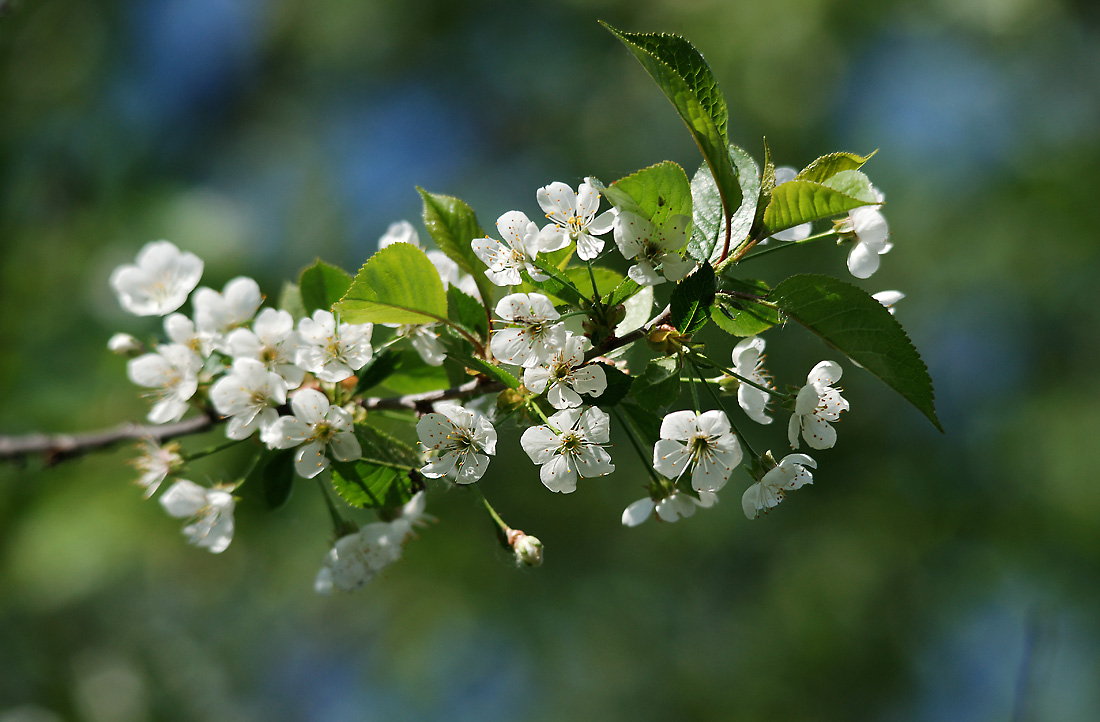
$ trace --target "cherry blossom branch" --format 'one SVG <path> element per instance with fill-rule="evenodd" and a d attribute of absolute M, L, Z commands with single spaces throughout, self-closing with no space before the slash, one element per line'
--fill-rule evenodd
<path fill-rule="evenodd" d="M 667 323 L 671 316 L 671 308 L 667 306 L 663 311 L 640 328 L 633 331 L 621 337 L 610 337 L 588 352 L 587 356 L 589 360 L 607 354 L 614 350 L 630 344 L 645 337 L 648 332 L 660 324 Z"/>
<path fill-rule="evenodd" d="M 123 424 L 112 429 L 74 434 L 60 434 L 50 435 L 35 433 L 19 436 L 0 436 L 0 460 L 12 460 L 41 455 L 48 466 L 96 450 L 109 448 L 123 442 L 145 439 L 161 442 L 177 437 L 199 433 L 212 427 L 218 419 L 206 414 L 171 424 L 153 425 Z"/>
<path fill-rule="evenodd" d="M 73 434 L 58 434 L 50 435 L 38 433 L 19 435 L 0 436 L 0 461 L 22 459 L 32 456 L 43 456 L 48 466 L 94 451 L 109 448 L 124 442 L 145 439 L 161 442 L 174 438 L 200 433 L 213 427 L 221 419 L 206 414 L 174 423 L 158 425 L 123 424 L 111 429 Z M 429 407 L 433 402 L 498 392 L 506 388 L 504 383 L 478 378 L 464 384 L 447 389 L 395 397 L 378 397 L 362 399 L 359 403 L 368 410 L 421 410 Z"/>

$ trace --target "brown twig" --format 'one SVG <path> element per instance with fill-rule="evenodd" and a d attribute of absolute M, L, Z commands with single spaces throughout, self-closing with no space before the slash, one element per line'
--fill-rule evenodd
<path fill-rule="evenodd" d="M 0 436 L 0 461 L 22 459 L 33 456 L 42 456 L 46 464 L 50 465 L 97 450 L 111 447 L 124 442 L 145 439 L 161 442 L 174 438 L 198 433 L 208 430 L 221 420 L 206 414 L 171 424 L 153 425 L 123 424 L 111 429 L 73 434 L 58 434 L 50 435 L 38 433 L 16 436 Z M 448 389 L 394 397 L 363 398 L 359 403 L 368 410 L 394 410 L 399 409 L 422 410 L 429 407 L 432 402 L 498 392 L 505 388 L 504 384 L 479 377 L 467 383 Z"/>
<path fill-rule="evenodd" d="M 141 425 L 130 423 L 123 424 L 112 429 L 74 434 L 60 434 L 50 435 L 35 433 L 19 436 L 0 436 L 0 460 L 12 460 L 41 455 L 48 466 L 95 450 L 108 448 L 123 442 L 144 439 L 160 442 L 173 438 L 202 432 L 212 427 L 217 421 L 214 417 L 203 415 L 175 423 L 158 425 Z"/>

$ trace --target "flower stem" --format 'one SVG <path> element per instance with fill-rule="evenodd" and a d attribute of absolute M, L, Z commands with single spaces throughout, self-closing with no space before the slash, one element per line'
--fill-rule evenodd
<path fill-rule="evenodd" d="M 478 497 L 493 520 L 506 536 L 511 529 L 507 523 L 503 520 L 489 502 L 479 487 L 477 483 L 466 486 Z"/>
<path fill-rule="evenodd" d="M 549 420 L 537 403 L 532 400 L 527 400 L 527 407 L 534 412 L 537 416 L 541 418 L 546 425 L 556 434 L 560 434 L 561 433 Z"/>
<path fill-rule="evenodd" d="M 243 441 L 243 440 L 233 440 L 197 451 L 189 453 L 180 454 L 185 461 L 190 461 L 214 454 L 237 445 Z"/>
<path fill-rule="evenodd" d="M 694 355 L 701 361 L 713 368 L 721 371 L 737 379 L 741 382 L 765 392 L 771 396 L 782 399 L 790 398 L 791 395 L 773 389 L 755 382 L 739 374 L 732 370 L 717 363 L 700 353 Z"/>
<path fill-rule="evenodd" d="M 613 406 L 612 411 L 619 423 L 624 429 L 631 445 L 639 456 L 644 467 L 652 478 L 655 483 L 660 484 L 661 480 L 652 466 L 652 459 L 647 456 L 630 423 L 621 412 L 617 406 Z"/>
<path fill-rule="evenodd" d="M 697 370 L 693 362 L 691 362 L 690 358 L 685 352 L 684 356 L 688 361 L 696 372 L 689 377 L 691 381 L 690 388 L 695 412 L 698 416 L 700 412 L 700 405 L 696 386 L 695 377 L 699 375 Z"/>
<path fill-rule="evenodd" d="M 324 500 L 332 522 L 335 536 L 338 538 L 346 533 L 347 524 L 345 520 L 341 517 L 337 508 L 333 502 L 320 475 L 315 477 L 318 483 L 318 487 Z"/>
<path fill-rule="evenodd" d="M 809 243 L 836 235 L 835 229 L 830 229 L 798 241 L 787 242 L 777 241 L 775 245 L 739 259 L 738 263 L 743 262 L 757 258 L 785 249 Z"/>
<path fill-rule="evenodd" d="M 598 309 L 601 305 L 600 297 L 598 287 L 590 258 L 586 263 L 591 281 L 592 285 L 593 299 L 594 304 Z"/>
<path fill-rule="evenodd" d="M 741 443 L 752 457 L 759 458 L 759 455 L 752 449 L 745 436 L 736 426 L 731 418 L 729 413 L 721 399 L 712 387 L 708 380 L 701 374 L 697 365 L 689 359 L 689 362 L 699 379 L 710 394 L 716 404 L 725 414 L 731 426 L 739 438 Z"/>

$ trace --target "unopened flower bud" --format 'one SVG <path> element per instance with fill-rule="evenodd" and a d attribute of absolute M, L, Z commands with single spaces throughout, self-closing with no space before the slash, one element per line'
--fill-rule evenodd
<path fill-rule="evenodd" d="M 740 386 L 740 381 L 736 377 L 730 376 L 724 376 L 719 381 L 719 385 L 723 394 L 735 394 Z"/>
<path fill-rule="evenodd" d="M 626 309 L 624 304 L 620 304 L 606 311 L 606 316 L 608 324 L 613 328 L 617 327 L 626 318 Z"/>
<path fill-rule="evenodd" d="M 110 338 L 107 344 L 109 351 L 118 355 L 128 357 L 134 357 L 141 354 L 144 350 L 144 345 L 132 335 L 124 333 L 117 333 Z"/>
<path fill-rule="evenodd" d="M 538 538 L 517 530 L 509 530 L 507 535 L 508 541 L 514 552 L 517 563 L 533 567 L 540 566 L 543 561 L 543 544 Z"/>
<path fill-rule="evenodd" d="M 516 389 L 509 388 L 504 390 L 497 396 L 496 403 L 498 409 L 502 412 L 507 413 L 515 410 L 523 406 L 526 400 L 527 390 L 522 385 Z"/>
<path fill-rule="evenodd" d="M 661 324 L 652 329 L 648 334 L 646 338 L 648 345 L 657 352 L 667 355 L 678 352 L 682 346 L 683 337 L 677 329 L 670 325 L 666 324 Z"/>

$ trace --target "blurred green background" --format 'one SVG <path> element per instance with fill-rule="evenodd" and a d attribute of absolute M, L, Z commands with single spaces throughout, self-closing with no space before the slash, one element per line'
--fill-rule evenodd
<path fill-rule="evenodd" d="M 406 558 L 358 593 L 320 599 L 310 589 L 330 534 L 320 498 L 307 484 L 277 513 L 242 503 L 235 542 L 219 557 L 185 545 L 177 522 L 140 497 L 129 448 L 56 466 L 0 466 L 0 721 L 275 720 L 1090 720 L 1100 715 L 1100 518 L 1096 202 L 1100 156 L 1100 16 L 1094 3 L 1051 0 L 932 0 L 925 2 L 591 0 L 555 3 L 334 0 L 0 0 L 0 433 L 85 430 L 143 417 L 145 406 L 104 343 L 113 332 L 155 333 L 156 321 L 125 316 L 107 288 L 108 273 L 150 239 L 166 238 L 206 259 L 205 286 L 253 274 L 270 295 L 316 256 L 355 269 L 391 221 L 420 215 L 415 185 L 466 198 L 486 225 L 511 208 L 535 215 L 538 186 L 594 175 L 607 182 L 667 157 L 694 171 L 699 158 L 679 119 L 633 58 L 595 20 L 632 30 L 680 32 L 706 55 L 730 102 L 730 138 L 759 158 L 765 133 L 778 163 L 801 166 L 826 151 L 882 149 L 865 170 L 885 193 L 895 248 L 865 288 L 909 293 L 896 311 L 932 370 L 945 436 L 869 375 L 845 364 L 846 413 L 837 448 L 820 453 L 816 481 L 765 518 L 748 523 L 736 500 L 748 479 L 736 474 L 719 506 L 682 523 L 623 528 L 618 516 L 641 492 L 642 472 L 619 437 L 616 475 L 583 483 L 571 497 L 548 494 L 509 432 L 483 486 L 507 520 L 547 543 L 544 568 L 516 570 L 469 493 L 436 489 L 428 509 L 441 520 L 406 547 Z M 795 383 L 830 350 L 797 329 L 768 333 L 771 367 L 781 381 Z M 842 251 L 826 245 L 751 269 L 774 282 L 795 269 L 848 277 Z M 785 415 L 774 426 L 748 429 L 755 447 L 783 451 Z M 198 481 L 230 479 L 243 460 L 214 458 Z"/>

